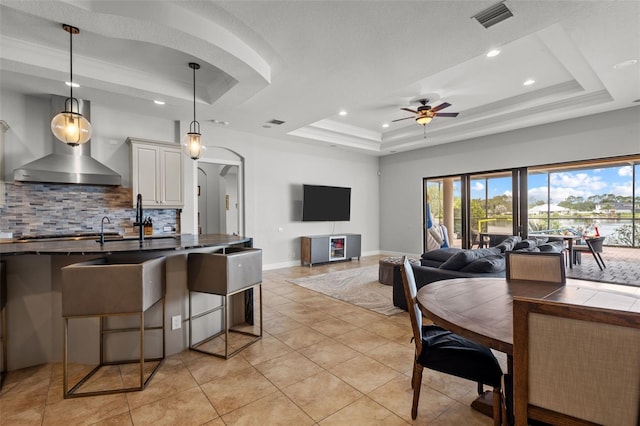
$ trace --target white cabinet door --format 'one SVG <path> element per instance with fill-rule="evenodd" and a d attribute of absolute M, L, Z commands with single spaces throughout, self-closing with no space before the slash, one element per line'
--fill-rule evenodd
<path fill-rule="evenodd" d="M 167 205 L 183 207 L 182 163 L 182 153 L 180 149 L 168 148 L 160 148 L 162 179 L 162 191 L 161 204 Z"/>
<path fill-rule="evenodd" d="M 131 175 L 133 198 L 133 206 L 135 207 L 137 194 L 141 193 L 143 201 L 143 207 L 160 208 L 183 208 L 183 200 L 182 154 L 180 148 L 174 144 L 133 139 L 129 138 L 131 146 Z"/>
<path fill-rule="evenodd" d="M 159 205 L 160 187 L 159 189 L 160 177 L 159 151 L 157 147 L 144 145 L 135 145 L 132 149 L 132 178 L 133 200 L 134 208 L 136 204 L 136 197 L 139 192 L 142 196 L 144 207 L 155 206 Z"/>

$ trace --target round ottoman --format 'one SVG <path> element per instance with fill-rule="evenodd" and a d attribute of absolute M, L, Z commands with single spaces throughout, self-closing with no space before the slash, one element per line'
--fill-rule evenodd
<path fill-rule="evenodd" d="M 379 282 L 386 285 L 393 285 L 394 281 L 401 283 L 400 267 L 403 261 L 403 257 L 387 257 L 379 260 Z M 409 258 L 409 262 L 412 264 L 419 264 L 420 262 L 415 259 Z"/>

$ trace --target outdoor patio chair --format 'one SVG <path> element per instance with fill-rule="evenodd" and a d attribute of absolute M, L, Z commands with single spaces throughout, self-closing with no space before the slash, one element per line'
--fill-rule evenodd
<path fill-rule="evenodd" d="M 412 419 L 416 419 L 422 379 L 423 368 L 427 368 L 473 381 L 478 384 L 478 393 L 483 394 L 483 383 L 493 387 L 493 417 L 495 426 L 501 425 L 503 407 L 501 387 L 502 371 L 497 360 L 489 348 L 466 339 L 435 325 L 423 325 L 422 316 L 417 300 L 417 287 L 409 258 L 405 256 L 401 268 L 401 272 L 407 304 L 413 331 L 413 338 L 415 345 L 415 351 L 413 373 L 411 382 L 413 390 Z"/>
<path fill-rule="evenodd" d="M 573 260 L 574 264 L 581 264 L 581 254 L 585 252 L 590 252 L 593 256 L 601 271 L 606 267 L 605 263 L 600 254 L 603 252 L 603 244 L 606 237 L 599 237 L 585 239 L 586 245 L 574 245 L 573 250 L 574 254 L 574 258 Z"/>
<path fill-rule="evenodd" d="M 514 345 L 514 410 L 516 426 L 523 426 L 534 420 L 556 425 L 602 425 L 637 426 L 640 422 L 640 313 L 572 305 L 536 299 L 529 299 L 514 297 L 513 309 Z"/>

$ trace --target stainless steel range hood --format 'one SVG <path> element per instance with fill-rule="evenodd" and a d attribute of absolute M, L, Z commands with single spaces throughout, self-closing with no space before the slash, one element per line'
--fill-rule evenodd
<path fill-rule="evenodd" d="M 94 159 L 90 156 L 91 141 L 76 147 L 70 147 L 58 141 L 49 130 L 52 153 L 22 166 L 14 170 L 14 180 L 25 182 L 35 182 L 104 185 L 121 185 L 121 177 L 118 173 Z M 50 120 L 59 112 L 64 110 L 64 102 L 66 98 L 53 95 L 51 99 L 51 115 Z M 78 100 L 81 113 L 90 121 L 90 102 L 85 100 Z"/>

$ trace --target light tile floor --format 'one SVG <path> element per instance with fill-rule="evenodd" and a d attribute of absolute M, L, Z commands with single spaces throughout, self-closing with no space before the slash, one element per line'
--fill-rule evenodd
<path fill-rule="evenodd" d="M 413 350 L 409 317 L 404 313 L 387 317 L 289 283 L 287 279 L 376 264 L 381 256 L 371 256 L 355 261 L 308 267 L 293 267 L 263 272 L 264 338 L 227 361 L 188 350 L 168 357 L 145 391 L 63 400 L 62 395 L 62 364 L 47 364 L 10 372 L 0 395 L 0 424 L 5 425 L 205 425 L 401 425 L 405 424 L 456 425 L 491 425 L 491 419 L 471 409 L 470 404 L 476 395 L 476 383 L 427 370 L 424 375 L 418 417 L 414 423 L 410 417 L 412 394 L 410 384 Z"/>

